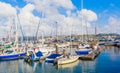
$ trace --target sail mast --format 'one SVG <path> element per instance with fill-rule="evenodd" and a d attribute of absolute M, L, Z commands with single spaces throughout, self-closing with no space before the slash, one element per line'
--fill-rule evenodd
<path fill-rule="evenodd" d="M 95 24 L 95 41 L 97 41 L 97 24 Z"/>
<path fill-rule="evenodd" d="M 83 0 L 81 0 L 81 20 L 82 24 L 81 24 L 82 36 L 82 43 L 83 41 L 83 10 L 82 12 L 83 6 Z"/>
<path fill-rule="evenodd" d="M 17 46 L 15 46 L 17 50 L 18 48 L 18 20 L 15 25 L 15 45 Z M 17 13 L 17 15 L 18 15 L 18 14 Z"/>
<path fill-rule="evenodd" d="M 35 41 L 34 42 L 36 41 L 34 40 L 38 40 L 38 33 L 41 22 L 39 18 L 39 21 L 37 29 L 35 38 L 37 38 L 33 40 Z"/>
<path fill-rule="evenodd" d="M 70 55 L 72 52 L 72 36 L 73 32 L 72 34 L 73 27 L 73 23 L 71 26 L 72 26 L 70 32 Z"/>

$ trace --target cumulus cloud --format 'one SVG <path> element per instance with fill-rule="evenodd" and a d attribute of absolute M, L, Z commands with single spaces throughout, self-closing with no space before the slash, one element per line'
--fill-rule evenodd
<path fill-rule="evenodd" d="M 57 5 L 64 8 L 69 9 L 73 9 L 74 7 L 74 6 L 71 1 L 72 0 L 52 0 L 56 2 L 56 6 Z"/>
<path fill-rule="evenodd" d="M 49 35 L 54 34 L 54 36 L 56 32 L 56 28 L 57 26 L 57 30 L 60 36 L 61 33 L 62 35 L 66 34 L 69 35 L 71 31 L 77 34 L 81 34 L 82 33 L 81 30 L 81 24 L 82 26 L 81 18 L 82 20 L 81 16 L 83 12 L 83 17 L 86 17 L 83 20 L 84 29 L 85 31 L 85 26 L 89 27 L 87 28 L 89 29 L 93 29 L 92 25 L 91 27 L 91 22 L 93 22 L 97 20 L 97 14 L 94 12 L 90 10 L 85 9 L 81 10 L 75 10 L 78 12 L 73 12 L 71 11 L 76 9 L 72 3 L 71 0 L 26 0 L 28 3 L 22 8 L 20 8 L 20 12 L 19 12 L 18 16 L 20 20 L 20 22 L 23 28 L 23 32 L 25 33 L 25 36 L 31 36 L 35 35 L 37 30 L 38 24 L 40 25 L 39 31 L 39 35 L 41 35 L 41 32 L 44 32 L 44 35 Z M 10 11 L 11 9 L 13 12 L 9 14 L 8 15 L 14 15 L 16 14 L 16 10 L 15 7 L 10 6 L 12 5 L 6 4 L 5 7 L 11 7 Z M 7 13 L 3 15 L 2 13 L 4 13 L 7 11 L 4 11 L 0 13 L 0 17 L 1 15 L 6 16 L 8 16 L 6 15 Z M 37 16 L 34 15 L 33 11 L 37 11 L 38 13 L 38 16 Z M 19 20 L 15 17 L 16 24 L 19 24 L 18 21 Z M 6 24 L 10 24 L 9 23 L 11 20 L 7 21 L 6 20 Z M 2 18 L 2 21 L 0 21 L 1 25 L 4 21 Z M 43 17 L 41 16 L 39 16 L 39 15 L 43 15 Z M 1 12 L 2 10 L 0 8 L 0 10 Z M 4 2 L 3 5 L 5 4 Z M 10 12 L 9 10 L 8 12 Z M 4 27 L 3 25 L 2 27 Z M 1 8 L 1 5 L 0 7 Z"/>
<path fill-rule="evenodd" d="M 104 25 L 103 28 L 100 28 L 102 34 L 103 33 L 119 33 L 120 34 L 119 30 L 120 32 L 120 27 L 119 29 L 120 25 L 120 19 L 116 17 L 111 17 L 113 16 L 109 17 L 108 22 L 108 24 Z M 104 30 L 104 31 L 103 32 L 103 30 Z"/>
<path fill-rule="evenodd" d="M 11 25 L 12 21 L 11 22 L 12 18 L 12 17 L 16 16 L 16 8 L 13 7 L 9 4 L 2 2 L 0 2 L 0 33 L 2 34 L 1 37 L 5 36 L 10 28 L 9 25 Z"/>
<path fill-rule="evenodd" d="M 62 7 L 66 9 L 72 9 L 76 7 L 72 4 L 71 0 L 49 0 L 51 1 L 47 0 L 26 0 L 26 2 L 30 3 L 28 2 L 33 3 L 39 6 L 41 5 L 42 6 L 43 5 L 47 7 L 48 6 Z M 40 3 L 42 4 L 39 4 Z M 41 6 L 41 8 L 42 8 L 42 7 Z"/>
<path fill-rule="evenodd" d="M 57 15 L 60 14 L 61 11 L 64 12 L 67 10 L 71 10 L 76 8 L 74 6 L 71 1 L 72 0 L 31 0 L 33 1 L 29 0 L 25 0 L 29 3 L 33 3 L 34 4 L 37 11 L 40 12 L 44 12 L 45 16 L 53 15 Z"/>
<path fill-rule="evenodd" d="M 33 14 L 33 9 L 34 11 L 35 7 L 33 4 L 27 4 L 26 6 L 21 9 L 20 8 L 20 12 L 18 16 L 19 16 L 20 22 L 23 28 L 23 32 L 25 33 L 25 36 L 31 36 L 35 35 L 36 29 L 34 28 L 37 28 L 40 18 L 36 16 Z M 30 32 L 31 32 L 31 33 L 30 34 Z"/>
<path fill-rule="evenodd" d="M 38 24 L 39 20 L 39 17 L 35 16 L 33 16 L 35 15 L 31 12 L 35 9 L 33 4 L 28 4 L 20 10 L 20 12 L 19 16 L 21 24 L 24 25 L 30 26 Z"/>
<path fill-rule="evenodd" d="M 90 10 L 84 9 L 83 9 L 78 13 L 80 18 L 82 15 L 85 20 L 86 18 L 86 20 L 91 22 L 92 21 L 96 21 L 97 19 L 97 14 L 94 12 Z"/>
<path fill-rule="evenodd" d="M 4 17 L 15 16 L 16 12 L 16 9 L 9 4 L 1 2 L 0 3 L 0 17 Z"/>

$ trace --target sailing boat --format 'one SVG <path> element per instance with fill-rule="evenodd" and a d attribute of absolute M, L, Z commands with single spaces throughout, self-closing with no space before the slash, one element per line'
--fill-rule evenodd
<path fill-rule="evenodd" d="M 69 55 L 58 59 L 57 61 L 57 65 L 60 65 L 72 63 L 78 60 L 79 56 L 75 55 Z"/>
<path fill-rule="evenodd" d="M 28 49 L 30 50 L 27 50 L 27 54 L 25 58 L 23 59 L 27 62 L 32 62 L 42 60 L 49 56 L 51 53 L 49 50 L 45 50 L 45 48 L 43 46 L 44 45 L 43 38 L 43 33 L 42 31 L 42 47 L 40 47 L 41 43 L 40 44 L 38 43 L 33 44 L 31 41 L 31 43 L 33 46 Z M 36 40 L 38 40 L 38 37 L 37 37 L 40 25 L 40 21 L 41 23 L 40 19 L 39 21 L 36 33 Z M 35 40 L 34 41 L 35 43 Z"/>
<path fill-rule="evenodd" d="M 92 51 L 92 48 L 90 48 L 90 45 L 86 43 L 83 43 L 84 41 L 83 41 L 83 12 L 82 9 L 83 9 L 83 0 L 81 0 L 81 15 L 82 15 L 82 19 L 81 20 L 82 20 L 82 41 L 81 44 L 79 45 L 79 49 L 78 50 L 76 50 L 76 54 L 80 56 L 86 55 L 92 52 L 91 51 Z M 86 28 L 86 32 L 87 32 L 87 28 Z M 87 26 L 86 27 L 87 27 Z"/>
<path fill-rule="evenodd" d="M 26 54 L 25 49 L 23 47 L 22 49 L 18 47 L 18 25 L 16 23 L 16 31 L 14 32 L 15 38 L 15 40 L 14 45 L 10 45 L 7 47 L 5 47 L 5 48 L 2 53 L 1 55 L 0 53 L 0 60 L 7 60 L 16 59 L 23 58 Z M 18 19 L 18 16 L 17 17 Z"/>
<path fill-rule="evenodd" d="M 63 50 L 63 57 L 59 58 L 57 61 L 57 65 L 60 65 L 72 63 L 78 60 L 79 56 L 71 54 L 72 50 L 72 42 L 71 38 L 72 40 L 71 35 L 72 35 L 70 30 L 70 54 L 66 54 L 65 50 Z"/>
<path fill-rule="evenodd" d="M 62 55 L 58 53 L 58 42 L 57 29 L 57 22 L 55 22 L 56 24 L 56 41 L 55 46 L 56 50 L 55 51 L 57 52 L 53 53 L 45 59 L 45 62 L 50 63 L 54 63 L 56 59 L 62 56 Z"/>
<path fill-rule="evenodd" d="M 59 69 L 64 68 L 68 68 L 73 69 L 73 67 L 77 66 L 79 64 L 79 60 L 78 60 L 74 62 L 69 64 L 57 65 L 58 70 Z"/>

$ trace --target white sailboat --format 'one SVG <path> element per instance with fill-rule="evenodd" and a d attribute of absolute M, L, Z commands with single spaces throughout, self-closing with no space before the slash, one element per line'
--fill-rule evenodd
<path fill-rule="evenodd" d="M 72 63 L 78 60 L 79 56 L 75 55 L 68 55 L 68 57 L 63 57 L 59 59 L 58 58 L 57 65 L 60 65 Z"/>
<path fill-rule="evenodd" d="M 57 22 L 55 22 L 56 24 L 56 38 L 55 49 L 56 47 L 55 51 L 57 52 L 53 53 L 45 59 L 45 62 L 50 63 L 54 63 L 56 59 L 62 56 L 62 54 L 59 54 L 58 51 L 58 41 L 57 28 Z"/>
<path fill-rule="evenodd" d="M 16 29 L 14 33 L 15 37 L 14 45 L 9 45 L 9 48 L 8 46 L 5 50 L 4 49 L 2 54 L 0 54 L 0 60 L 8 60 L 15 59 L 22 58 L 26 55 L 25 48 L 22 48 L 22 49 L 18 47 L 18 25 L 17 23 L 15 27 Z M 18 18 L 18 16 L 16 17 Z M 19 21 L 20 20 L 18 20 L 18 21 Z"/>
<path fill-rule="evenodd" d="M 66 55 L 64 50 L 64 56 L 58 59 L 57 61 L 57 65 L 60 65 L 72 63 L 78 60 L 79 56 L 75 55 L 73 55 L 71 54 L 72 46 L 71 34 L 72 36 L 71 32 L 70 30 L 70 44 L 71 42 L 70 46 L 71 44 L 70 49 L 70 54 L 68 54 Z"/>
<path fill-rule="evenodd" d="M 28 53 L 26 57 L 25 56 L 25 61 L 30 62 L 32 62 L 42 60 L 49 56 L 50 55 L 52 50 L 48 49 L 47 50 L 45 46 L 44 48 L 44 44 L 43 33 L 44 31 L 41 30 L 42 36 L 42 40 L 36 43 L 34 45 L 31 41 L 31 44 L 34 46 L 29 45 L 31 46 L 27 52 Z M 36 33 L 35 35 L 37 40 L 38 41 L 38 36 L 39 28 L 41 23 L 40 19 L 39 21 Z M 38 43 L 41 42 L 43 43 Z M 35 40 L 34 41 L 35 43 Z M 29 52 L 30 52 L 30 53 L 29 54 Z"/>
<path fill-rule="evenodd" d="M 82 20 L 81 18 L 82 22 L 82 41 L 78 47 L 79 49 L 76 50 L 76 54 L 80 56 L 83 56 L 88 54 L 91 53 L 92 49 L 91 47 L 90 49 L 90 45 L 87 43 L 82 43 L 86 41 L 83 41 L 83 10 L 82 12 L 83 6 L 83 0 L 81 0 L 81 14 Z M 86 31 L 87 33 L 87 29 L 86 27 Z M 87 25 L 86 26 L 87 28 Z"/>

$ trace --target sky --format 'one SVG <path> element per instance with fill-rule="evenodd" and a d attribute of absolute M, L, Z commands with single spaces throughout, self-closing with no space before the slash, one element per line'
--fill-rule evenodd
<path fill-rule="evenodd" d="M 20 31 L 20 26 L 22 26 L 22 30 L 24 35 L 27 36 L 31 36 L 35 35 L 37 30 L 38 24 L 40 24 L 39 33 L 40 36 L 43 32 L 44 34 L 45 35 L 55 35 L 56 31 L 56 27 L 57 29 L 57 33 L 60 35 L 64 35 L 64 34 L 68 35 L 72 33 L 73 34 L 85 34 L 88 32 L 88 34 L 94 34 L 95 31 L 94 30 L 96 24 L 97 28 L 97 33 L 116 33 L 120 34 L 120 12 L 120 0 L 83 0 L 83 4 L 83 8 L 81 8 L 81 2 L 82 0 L 0 0 L 0 33 L 3 34 L 1 37 L 5 37 L 8 34 L 14 34 L 9 30 L 14 31 L 15 31 L 15 26 L 17 23 L 19 30 L 19 35 L 22 36 L 21 29 Z M 86 31 L 87 28 L 88 31 Z"/>

